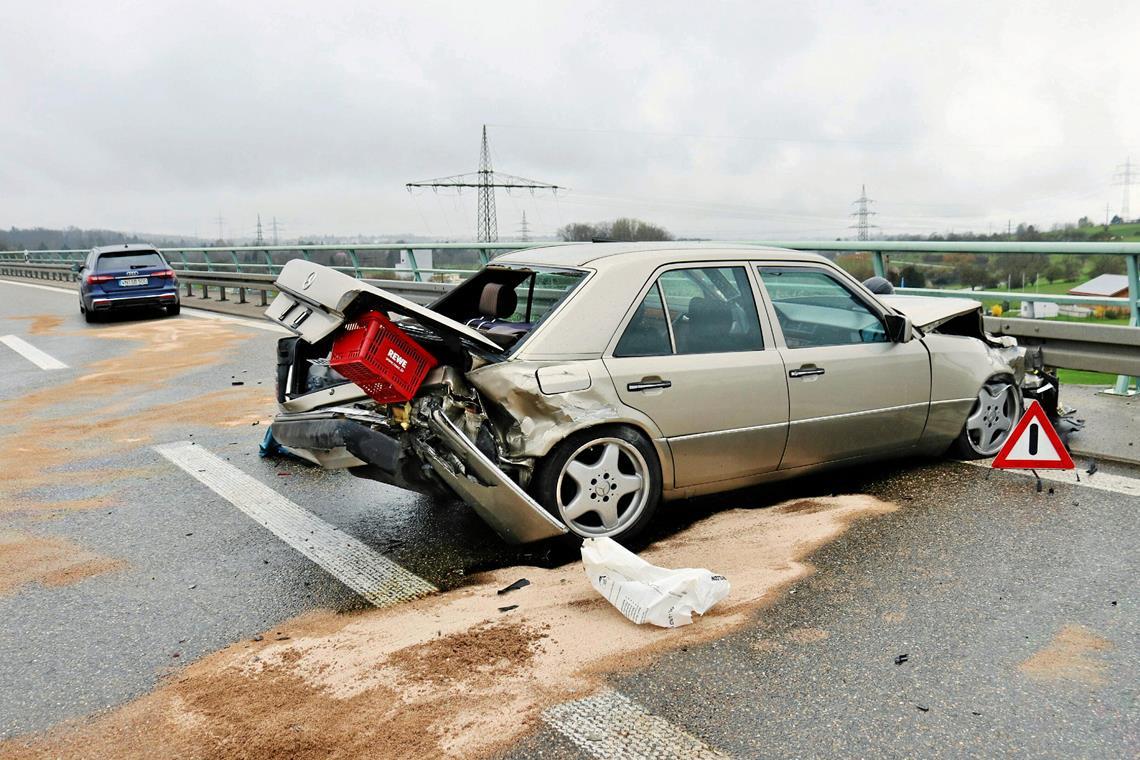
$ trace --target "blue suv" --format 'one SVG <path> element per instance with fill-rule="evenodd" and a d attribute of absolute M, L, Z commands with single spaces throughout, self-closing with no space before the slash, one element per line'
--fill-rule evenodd
<path fill-rule="evenodd" d="M 180 304 L 177 278 L 173 269 L 158 250 L 148 245 L 128 244 L 93 248 L 82 265 L 74 267 L 80 278 L 80 310 L 88 322 L 94 322 L 100 314 L 119 309 L 154 306 L 163 308 L 169 316 L 179 314 Z"/>

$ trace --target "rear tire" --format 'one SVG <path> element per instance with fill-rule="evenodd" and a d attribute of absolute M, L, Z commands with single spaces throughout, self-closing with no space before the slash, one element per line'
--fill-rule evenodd
<path fill-rule="evenodd" d="M 180 312 L 180 303 L 175 303 L 175 304 L 164 307 L 165 311 L 168 316 L 177 316 Z"/>
<path fill-rule="evenodd" d="M 592 428 L 574 433 L 557 445 L 540 464 L 532 489 L 537 501 L 569 528 L 575 538 L 608 537 L 623 543 L 635 537 L 651 522 L 661 499 L 662 475 L 656 452 L 647 438 L 637 430 L 623 425 Z"/>
<path fill-rule="evenodd" d="M 86 309 L 82 309 L 85 320 L 88 324 L 94 323 L 98 321 L 98 318 L 96 314 L 93 310 Z"/>
<path fill-rule="evenodd" d="M 958 437 L 950 447 L 949 455 L 962 459 L 981 459 L 996 455 L 1005 443 L 1022 414 L 1022 400 L 1019 388 L 1010 378 L 994 378 L 982 386 Z"/>

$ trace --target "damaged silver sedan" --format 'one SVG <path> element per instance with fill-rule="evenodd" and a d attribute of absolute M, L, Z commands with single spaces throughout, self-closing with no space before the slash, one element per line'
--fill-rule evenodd
<path fill-rule="evenodd" d="M 650 522 L 660 503 L 811 473 L 827 467 L 922 453 L 982 457 L 997 453 L 1021 413 L 1024 394 L 1057 390 L 1038 376 L 1025 377 L 1022 350 L 1010 339 L 985 334 L 977 301 L 877 295 L 822 256 L 799 252 L 742 246 L 661 244 L 584 244 L 522 251 L 502 256 L 426 308 L 314 262 L 293 260 L 282 269 L 267 317 L 295 333 L 278 347 L 278 415 L 270 431 L 279 443 L 315 463 L 416 491 L 461 498 L 509 542 L 528 542 L 566 534 L 630 538 Z M 376 333 L 392 340 L 374 356 L 376 377 L 354 374 L 359 366 L 343 359 Z"/>

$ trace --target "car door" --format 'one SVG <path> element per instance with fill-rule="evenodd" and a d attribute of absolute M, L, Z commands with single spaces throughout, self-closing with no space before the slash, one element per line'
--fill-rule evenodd
<path fill-rule="evenodd" d="M 823 265 L 760 265 L 759 272 L 771 318 L 779 330 L 780 352 L 787 368 L 790 412 L 788 441 L 780 467 L 786 469 L 859 456 L 881 454 L 914 446 L 922 435 L 929 407 L 931 371 L 928 352 L 921 341 L 893 342 L 889 337 L 880 307 L 861 295 L 838 273 Z"/>
<path fill-rule="evenodd" d="M 652 418 L 666 438 L 673 455 L 676 488 L 738 478 L 775 470 L 779 465 L 786 440 L 788 419 L 787 380 L 781 356 L 765 335 L 771 328 L 763 327 L 756 305 L 757 286 L 747 266 L 711 263 L 699 265 L 679 265 L 660 271 L 643 290 L 604 359 L 622 401 Z"/>

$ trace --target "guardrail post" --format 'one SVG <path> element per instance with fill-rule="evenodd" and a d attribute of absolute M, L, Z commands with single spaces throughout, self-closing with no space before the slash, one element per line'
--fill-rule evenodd
<path fill-rule="evenodd" d="M 352 262 L 354 270 L 354 276 L 358 279 L 363 279 L 359 264 L 359 261 L 355 250 L 350 248 L 347 252 Z"/>
<path fill-rule="evenodd" d="M 887 270 L 885 265 L 883 253 L 880 251 L 872 251 L 871 254 L 873 267 L 875 275 L 879 277 L 887 278 Z"/>
<path fill-rule="evenodd" d="M 193 286 L 191 282 L 186 282 L 186 293 L 187 297 L 193 297 Z"/>
<path fill-rule="evenodd" d="M 1132 254 L 1125 257 L 1127 270 L 1130 318 L 1129 324 L 1134 327 L 1140 326 L 1140 256 Z M 1131 383 L 1138 379 L 1123 375 L 1118 375 L 1115 387 L 1106 391 L 1107 394 L 1127 397 L 1135 395 L 1140 391 L 1140 386 L 1136 391 L 1130 390 Z"/>
<path fill-rule="evenodd" d="M 238 301 L 240 304 L 244 304 L 247 302 L 246 295 L 246 287 L 240 287 L 237 289 L 238 295 Z"/>
<path fill-rule="evenodd" d="M 406 252 L 408 256 L 408 260 L 413 272 L 413 280 L 417 282 L 422 282 L 422 276 L 416 260 L 414 249 L 408 248 Z"/>
<path fill-rule="evenodd" d="M 263 289 L 259 291 L 260 293 L 260 306 L 264 307 L 268 305 L 268 297 L 267 299 L 268 290 Z"/>

